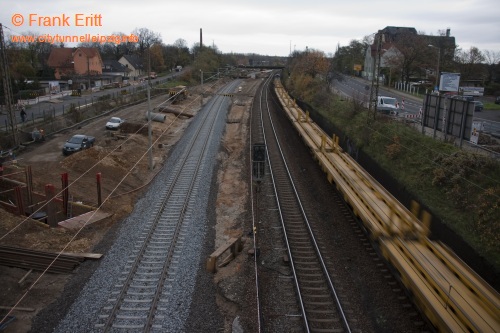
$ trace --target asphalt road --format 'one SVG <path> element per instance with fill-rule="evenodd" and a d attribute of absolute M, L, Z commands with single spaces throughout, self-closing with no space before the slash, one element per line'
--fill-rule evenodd
<path fill-rule="evenodd" d="M 342 75 L 333 81 L 332 86 L 337 92 L 348 98 L 354 98 L 362 101 L 368 103 L 370 95 L 371 81 L 366 80 L 361 78 Z M 422 98 L 410 94 L 399 90 L 385 87 L 379 87 L 379 95 L 387 96 L 396 98 L 400 105 L 404 100 L 404 109 L 400 108 L 399 111 L 400 116 L 411 115 L 417 115 L 423 104 Z M 472 121 L 480 121 L 483 125 L 483 130 L 496 136 L 500 137 L 500 105 L 498 105 L 498 110 L 484 110 L 480 112 L 476 112 Z"/>
<path fill-rule="evenodd" d="M 81 96 L 71 96 L 71 92 L 69 91 L 53 95 L 43 96 L 37 99 L 29 100 L 29 104 L 25 107 L 27 115 L 26 122 L 31 122 L 35 119 L 42 118 L 46 115 L 58 116 L 70 110 L 71 104 L 75 104 L 77 107 L 86 105 L 96 101 L 101 96 L 109 94 L 116 95 L 121 94 L 122 90 L 126 90 L 128 94 L 133 94 L 138 92 L 147 88 L 147 81 L 121 88 L 115 88 L 102 90 L 83 92 Z M 180 74 L 178 71 L 166 76 L 151 80 L 153 87 L 171 80 Z M 6 112 L 0 113 L 0 131 L 5 131 L 9 126 L 9 118 Z M 15 109 L 15 115 L 16 121 L 18 125 L 22 124 L 20 113 L 20 109 Z"/>

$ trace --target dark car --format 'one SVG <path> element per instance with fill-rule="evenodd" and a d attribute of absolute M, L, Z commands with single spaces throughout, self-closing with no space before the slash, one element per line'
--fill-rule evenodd
<path fill-rule="evenodd" d="M 500 104 L 500 96 L 497 96 L 495 100 L 495 104 Z"/>
<path fill-rule="evenodd" d="M 92 147 L 95 141 L 95 138 L 91 136 L 84 135 L 78 134 L 80 135 L 74 135 L 71 139 L 67 140 L 62 149 L 63 155 L 69 155 L 75 152 Z"/>
<path fill-rule="evenodd" d="M 454 95 L 450 98 L 464 101 L 468 101 L 472 102 L 474 101 L 474 97 L 473 96 L 463 95 Z"/>
<path fill-rule="evenodd" d="M 473 101 L 474 105 L 474 110 L 475 112 L 479 112 L 483 111 L 484 106 L 482 102 L 478 101 Z"/>

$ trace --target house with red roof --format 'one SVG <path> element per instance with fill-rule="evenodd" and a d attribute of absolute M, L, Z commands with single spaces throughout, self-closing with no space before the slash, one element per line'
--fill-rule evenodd
<path fill-rule="evenodd" d="M 55 78 L 59 80 L 63 79 L 86 78 L 88 82 L 92 77 L 94 79 L 102 75 L 103 61 L 97 48 L 85 47 L 78 47 L 74 48 L 54 48 L 52 49 L 47 62 L 48 66 L 54 69 L 55 73 Z"/>

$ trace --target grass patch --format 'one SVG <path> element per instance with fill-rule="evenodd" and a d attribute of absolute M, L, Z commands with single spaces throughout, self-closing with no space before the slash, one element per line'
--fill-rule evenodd
<path fill-rule="evenodd" d="M 485 102 L 484 105 L 484 110 L 495 110 L 500 111 L 500 104 L 496 104 L 493 102 Z"/>

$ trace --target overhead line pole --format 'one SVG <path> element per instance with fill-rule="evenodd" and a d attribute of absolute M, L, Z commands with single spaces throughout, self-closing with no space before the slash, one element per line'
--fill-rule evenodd
<path fill-rule="evenodd" d="M 376 74 L 376 85 L 375 94 L 377 101 L 375 104 L 374 111 L 374 118 L 375 120 L 377 114 L 378 108 L 378 102 L 379 84 L 380 66 L 381 58 L 381 54 L 382 36 L 380 30 L 378 33 L 377 54 Z"/>
<path fill-rule="evenodd" d="M 148 153 L 148 159 L 149 171 L 153 170 L 153 153 L 152 140 L 151 107 L 150 89 L 151 81 L 151 74 L 150 53 L 150 49 L 149 47 L 147 51 L 148 53 L 148 78 L 147 89 L 148 111 L 148 148 L 149 146 Z"/>
<path fill-rule="evenodd" d="M 17 125 L 16 120 L 14 113 L 13 106 L 13 94 L 10 77 L 9 70 L 9 64 L 8 64 L 5 44 L 4 40 L 3 27 L 1 23 L 0 24 L 0 69 L 2 77 L 5 100 L 5 107 L 6 105 L 9 120 L 9 124 L 11 129 L 14 146 L 17 148 L 18 144 Z"/>
<path fill-rule="evenodd" d="M 371 83 L 370 92 L 370 96 L 368 114 L 368 118 L 369 120 L 373 108 L 374 109 L 373 118 L 374 120 L 376 117 L 377 111 L 379 83 L 379 76 L 381 45 L 382 40 L 381 31 L 379 30 L 375 36 L 377 45 L 376 48 L 376 53 L 373 57 L 372 79 Z M 373 102 L 374 104 L 372 109 Z M 375 85 L 375 90 L 374 88 Z"/>

